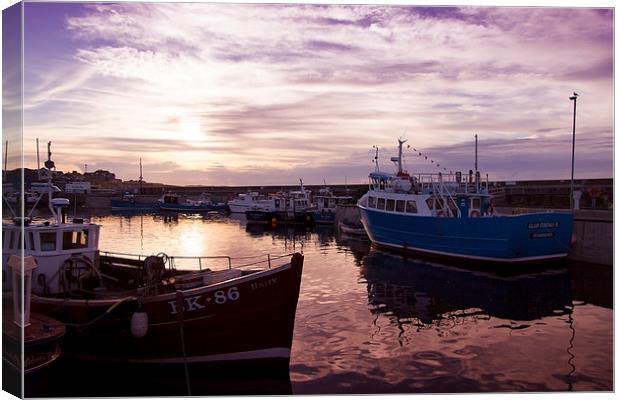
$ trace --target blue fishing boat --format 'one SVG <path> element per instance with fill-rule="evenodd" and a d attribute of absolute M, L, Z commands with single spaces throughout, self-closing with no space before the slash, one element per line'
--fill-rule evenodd
<path fill-rule="evenodd" d="M 160 206 L 160 202 L 155 202 L 143 201 L 135 196 L 134 194 L 128 193 L 124 193 L 121 199 L 110 199 L 111 207 L 112 211 L 152 211 L 159 210 Z"/>
<path fill-rule="evenodd" d="M 481 181 L 479 171 L 469 171 L 469 177 L 458 172 L 446 174 L 434 173 L 411 175 L 402 168 L 402 146 L 405 140 L 399 140 L 399 156 L 392 158 L 398 168 L 396 174 L 380 172 L 377 164 L 376 170 L 369 174 L 369 190 L 358 202 L 362 223 L 371 241 L 378 246 L 433 255 L 485 261 L 512 263 L 534 262 L 565 257 L 569 252 L 573 229 L 573 215 L 568 212 L 539 212 L 514 215 L 500 215 L 493 209 L 487 183 Z"/>

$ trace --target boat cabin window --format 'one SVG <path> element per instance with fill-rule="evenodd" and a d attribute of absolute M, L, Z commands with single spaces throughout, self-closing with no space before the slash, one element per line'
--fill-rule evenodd
<path fill-rule="evenodd" d="M 418 212 L 417 205 L 415 200 L 408 200 L 406 206 L 406 212 L 409 213 L 416 213 Z"/>
<path fill-rule="evenodd" d="M 177 196 L 169 195 L 165 195 L 164 198 L 164 203 L 169 204 L 178 204 L 178 198 Z"/>
<path fill-rule="evenodd" d="M 12 230 L 8 232 L 8 249 L 14 249 L 15 236 L 16 232 Z"/>
<path fill-rule="evenodd" d="M 35 250 L 34 232 L 30 231 L 28 233 L 28 239 L 26 243 L 26 248 L 29 250 Z"/>
<path fill-rule="evenodd" d="M 56 249 L 56 232 L 41 232 L 40 235 L 41 251 L 55 251 Z"/>
<path fill-rule="evenodd" d="M 476 210 L 480 210 L 481 205 L 481 201 L 480 198 L 476 197 L 471 199 L 471 208 Z"/>
<path fill-rule="evenodd" d="M 368 199 L 368 207 L 372 208 L 376 208 L 376 198 L 372 196 L 369 196 Z"/>
<path fill-rule="evenodd" d="M 15 230 L 12 230 L 8 231 L 8 245 L 7 249 L 10 250 L 21 249 L 22 245 L 22 232 L 20 231 Z"/>
<path fill-rule="evenodd" d="M 67 231 L 63 233 L 63 250 L 67 250 L 74 249 L 84 248 L 88 247 L 88 230 L 82 230 L 80 231 Z"/>
<path fill-rule="evenodd" d="M 444 204 L 443 199 L 439 198 L 431 197 L 426 200 L 429 209 L 434 209 L 439 210 L 443 209 Z"/>
<path fill-rule="evenodd" d="M 394 211 L 395 205 L 395 200 L 393 199 L 387 199 L 386 204 L 386 210 L 389 211 Z"/>
<path fill-rule="evenodd" d="M 400 212 L 405 212 L 405 200 L 397 200 L 396 202 L 396 206 L 395 211 Z"/>
<path fill-rule="evenodd" d="M 385 199 L 383 198 L 377 198 L 377 209 L 385 210 Z"/>

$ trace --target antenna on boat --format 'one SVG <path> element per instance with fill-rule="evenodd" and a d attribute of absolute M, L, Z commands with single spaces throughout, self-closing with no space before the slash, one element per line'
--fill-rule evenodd
<path fill-rule="evenodd" d="M 407 139 L 405 139 L 399 138 L 398 141 L 399 145 L 398 162 L 398 173 L 401 173 L 402 171 L 402 146 L 406 141 L 407 143 Z"/>
<path fill-rule="evenodd" d="M 38 179 L 41 179 L 40 171 L 41 171 L 40 163 L 39 150 L 39 140 L 40 139 L 36 138 L 36 145 L 37 163 L 37 175 Z"/>
<path fill-rule="evenodd" d="M 375 153 L 374 162 L 376 166 L 375 171 L 375 172 L 379 172 L 378 161 L 378 146 L 374 145 L 373 146 L 374 150 L 375 148 Z"/>
<path fill-rule="evenodd" d="M 474 169 L 475 173 L 478 172 L 478 136 L 479 135 L 475 134 L 475 167 Z"/>
<path fill-rule="evenodd" d="M 46 170 L 47 185 L 48 201 L 48 206 L 52 214 L 55 219 L 57 224 L 61 221 L 61 213 L 60 206 L 56 211 L 54 208 L 55 203 L 52 200 L 52 192 L 53 170 L 55 170 L 55 164 L 51 158 L 52 153 L 51 150 L 51 146 L 52 142 L 50 140 L 47 145 L 48 149 L 48 159 L 44 162 L 44 166 Z"/>
<path fill-rule="evenodd" d="M 142 194 L 143 175 L 142 172 L 142 161 L 140 157 L 139 166 L 140 170 L 139 183 L 139 193 Z"/>
<path fill-rule="evenodd" d="M 475 186 L 477 191 L 480 190 L 481 184 L 480 171 L 479 173 L 478 166 L 478 136 L 479 135 L 475 134 L 475 157 L 474 174 Z"/>

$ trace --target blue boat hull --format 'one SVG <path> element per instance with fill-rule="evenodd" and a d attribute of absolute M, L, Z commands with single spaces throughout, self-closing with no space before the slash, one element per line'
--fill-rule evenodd
<path fill-rule="evenodd" d="M 541 213 L 475 218 L 452 218 L 430 217 L 381 212 L 360 207 L 361 219 L 367 233 L 372 242 L 378 245 L 410 251 L 427 253 L 433 255 L 502 262 L 529 262 L 564 257 L 569 251 L 573 229 L 573 215 L 566 213 Z"/>
<path fill-rule="evenodd" d="M 277 211 L 274 216 L 277 218 L 278 222 L 300 224 L 307 224 L 312 222 L 312 216 L 308 213 L 304 211 L 300 212 L 293 212 L 295 213 Z"/>
<path fill-rule="evenodd" d="M 276 218 L 276 214 L 274 212 L 268 211 L 253 210 L 249 210 L 245 212 L 247 223 L 271 224 Z"/>
<path fill-rule="evenodd" d="M 333 224 L 335 221 L 335 213 L 329 212 L 320 212 L 316 211 L 312 213 L 312 218 L 314 223 L 317 224 Z"/>
<path fill-rule="evenodd" d="M 114 210 L 159 210 L 160 206 L 160 202 L 139 202 L 123 200 L 111 200 L 111 208 Z"/>
<path fill-rule="evenodd" d="M 165 211 L 188 212 L 199 212 L 222 211 L 228 211 L 228 205 L 196 205 L 174 204 L 161 204 L 160 209 Z"/>

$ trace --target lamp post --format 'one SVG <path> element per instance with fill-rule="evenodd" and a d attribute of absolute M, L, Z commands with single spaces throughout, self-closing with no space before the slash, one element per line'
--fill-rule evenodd
<path fill-rule="evenodd" d="M 574 188 L 574 170 L 575 148 L 575 134 L 576 112 L 577 100 L 578 94 L 574 92 L 573 95 L 568 99 L 574 102 L 574 106 L 573 119 L 573 125 L 572 148 L 572 153 L 571 174 L 570 197 L 570 204 L 571 212 L 575 213 L 574 212 L 574 198 L 573 194 Z"/>

